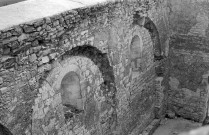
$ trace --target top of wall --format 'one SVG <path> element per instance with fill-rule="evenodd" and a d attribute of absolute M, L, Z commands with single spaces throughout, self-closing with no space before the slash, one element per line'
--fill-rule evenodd
<path fill-rule="evenodd" d="M 9 5 L 13 4 L 24 1 L 26 0 L 1 0 L 0 3 L 0 7 Z"/>
<path fill-rule="evenodd" d="M 83 0 L 28 0 L 26 1 L 25 1 L 10 5 L 4 7 L 0 7 L 0 18 L 1 16 L 0 23 L 0 30 L 2 30 L 13 26 L 32 21 L 42 18 L 55 15 L 68 10 L 79 8 L 92 5 L 103 2 L 108 1 L 106 0 L 89 0 L 91 1 Z"/>

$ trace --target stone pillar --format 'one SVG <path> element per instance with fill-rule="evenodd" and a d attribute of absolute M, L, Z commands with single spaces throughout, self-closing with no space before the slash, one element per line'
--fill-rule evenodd
<path fill-rule="evenodd" d="M 164 78 L 162 77 L 157 77 L 155 80 L 155 88 L 156 92 L 155 90 L 156 96 L 156 98 L 155 111 L 156 109 L 155 114 L 157 118 L 161 118 L 162 117 L 163 109 L 164 92 L 163 92 L 165 87 L 163 85 L 162 87 L 162 82 Z"/>

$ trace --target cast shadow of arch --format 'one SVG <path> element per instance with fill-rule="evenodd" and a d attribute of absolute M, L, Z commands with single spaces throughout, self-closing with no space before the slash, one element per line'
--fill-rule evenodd
<path fill-rule="evenodd" d="M 0 123 L 0 135 L 13 135 L 9 129 Z"/>

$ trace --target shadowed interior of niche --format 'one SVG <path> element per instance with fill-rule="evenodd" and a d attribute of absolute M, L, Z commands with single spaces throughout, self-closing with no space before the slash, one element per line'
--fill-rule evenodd
<path fill-rule="evenodd" d="M 132 53 L 131 54 L 131 66 L 134 74 L 134 72 L 141 72 L 142 68 L 141 70 L 141 59 L 142 51 L 141 46 L 142 46 L 141 42 L 142 44 L 141 40 L 138 35 L 135 35 L 132 40 L 131 44 L 130 49 Z"/>
<path fill-rule="evenodd" d="M 72 113 L 77 114 L 83 112 L 83 102 L 81 93 L 80 80 L 80 79 L 77 73 L 72 71 L 68 73 L 63 77 L 63 78 L 61 82 L 62 101 L 62 102 L 64 109 L 65 114 L 64 114 L 66 119 L 71 118 L 73 116 Z"/>

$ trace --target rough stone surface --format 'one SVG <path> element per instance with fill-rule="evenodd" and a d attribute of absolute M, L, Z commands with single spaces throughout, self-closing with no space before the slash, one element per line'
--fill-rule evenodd
<path fill-rule="evenodd" d="M 44 63 L 48 63 L 49 61 L 49 57 L 48 56 L 42 57 L 41 63 L 42 61 L 43 65 Z"/>
<path fill-rule="evenodd" d="M 171 62 L 171 75 L 169 83 L 170 87 L 169 94 L 169 98 L 168 102 L 169 104 L 169 108 L 179 115 L 180 115 L 186 118 L 190 118 L 197 121 L 203 122 L 206 116 L 208 100 L 208 75 L 207 71 L 209 67 L 208 62 L 203 60 L 209 58 L 204 58 L 204 56 L 201 56 L 197 54 L 191 53 L 178 52 L 173 55 Z M 174 61 L 177 60 L 178 62 Z"/>
<path fill-rule="evenodd" d="M 168 77 L 164 77 L 164 61 L 159 62 L 167 52 L 169 37 L 169 32 L 167 8 L 167 0 L 158 1 L 152 0 L 148 3 L 144 1 L 139 2 L 135 1 L 115 1 L 68 11 L 16 26 L 6 29 L 0 31 L 0 77 L 3 78 L 3 82 L 0 86 L 0 102 L 4 104 L 0 108 L 0 122 L 10 129 L 13 134 L 40 135 L 46 134 L 94 135 L 126 135 L 132 132 L 133 129 L 138 128 L 138 132 L 142 132 L 149 123 L 153 121 L 156 116 L 156 109 L 163 118 L 163 112 L 166 108 L 165 100 L 167 96 L 165 92 L 167 87 L 166 82 Z M 70 71 L 76 72 L 80 78 L 80 99 L 75 103 L 79 103 L 79 109 L 71 105 L 65 106 L 63 102 L 60 84 L 63 77 Z M 132 39 L 136 35 L 141 38 L 142 42 L 141 56 L 138 61 L 138 65 L 140 65 L 140 71 L 136 75 L 131 66 L 131 54 L 130 47 Z M 143 27 L 140 19 L 146 16 L 146 20 Z"/>
<path fill-rule="evenodd" d="M 36 61 L 37 59 L 37 58 L 36 54 L 33 54 L 29 56 L 29 61 L 32 62 Z"/>
<path fill-rule="evenodd" d="M 200 122 L 203 122 L 208 115 L 208 77 L 209 62 L 208 59 L 209 58 L 208 51 L 208 13 L 208 1 L 204 0 L 199 1 L 187 0 L 182 1 L 178 0 L 174 1 L 170 0 L 168 2 L 169 11 L 170 29 L 173 34 L 170 38 L 169 53 L 169 65 L 170 74 L 168 94 L 168 109 L 176 113 L 177 115 Z"/>

